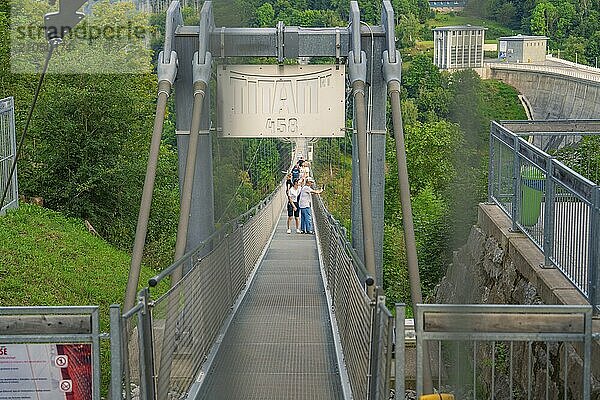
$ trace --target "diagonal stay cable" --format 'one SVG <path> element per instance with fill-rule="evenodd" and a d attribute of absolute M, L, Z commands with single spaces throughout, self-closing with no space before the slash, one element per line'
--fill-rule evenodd
<path fill-rule="evenodd" d="M 54 42 L 50 42 L 48 48 L 44 64 L 34 95 L 28 114 L 25 126 L 16 151 L 15 155 L 2 196 L 0 202 L 0 209 L 3 207 L 6 196 L 11 183 L 12 177 L 15 171 L 17 162 L 24 143 L 37 101 L 42 84 L 44 80 L 51 57 L 54 49 L 58 44 Z"/>

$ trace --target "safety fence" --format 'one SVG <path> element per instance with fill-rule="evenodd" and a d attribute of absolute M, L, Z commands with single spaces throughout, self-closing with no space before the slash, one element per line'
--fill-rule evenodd
<path fill-rule="evenodd" d="M 429 362 L 434 380 L 434 387 L 444 393 L 454 393 L 456 399 L 478 399 L 487 398 L 510 399 L 590 399 L 591 382 L 592 306 L 534 305 L 431 305 L 419 304 L 415 309 L 416 343 L 416 390 L 418 396 L 423 394 L 423 371 Z M 424 352 L 426 343 L 429 349 L 429 357 Z"/>
<path fill-rule="evenodd" d="M 14 107 L 14 99 L 11 97 L 0 100 L 0 194 L 9 182 L 9 176 L 12 164 L 16 156 L 16 143 L 15 130 Z M 10 177 L 10 186 L 4 201 L 4 205 L 0 205 L 0 215 L 4 214 L 8 208 L 13 208 L 18 206 L 18 192 L 17 171 L 15 170 L 12 177 Z"/>
<path fill-rule="evenodd" d="M 314 196 L 313 201 L 317 230 L 327 281 L 327 289 L 331 298 L 351 389 L 354 399 L 388 399 L 390 390 L 389 386 L 391 370 L 393 323 L 392 315 L 385 305 L 385 297 L 379 295 L 372 300 L 367 291 L 367 284 L 372 284 L 372 279 L 368 276 L 362 263 L 346 239 L 345 231 L 338 221 L 328 212 L 319 196 Z"/>
<path fill-rule="evenodd" d="M 498 205 L 512 220 L 512 230 L 523 231 L 543 253 L 545 267 L 557 267 L 588 300 L 595 308 L 600 305 L 598 286 L 600 262 L 600 187 L 574 171 L 561 162 L 519 136 L 497 122 L 492 122 L 490 138 L 490 156 L 488 186 L 489 201 Z"/>
<path fill-rule="evenodd" d="M 179 282 L 155 300 L 151 299 L 149 287 L 140 291 L 140 301 L 134 308 L 123 314 L 124 351 L 129 354 L 124 355 L 124 394 L 126 399 L 134 398 L 163 400 L 185 396 L 201 371 L 201 367 L 210 351 L 224 322 L 230 313 L 267 244 L 285 203 L 285 185 L 280 185 L 270 196 L 248 212 L 223 226 L 194 250 L 150 280 L 150 287 L 156 286 L 177 269 L 188 266 L 188 271 Z"/>

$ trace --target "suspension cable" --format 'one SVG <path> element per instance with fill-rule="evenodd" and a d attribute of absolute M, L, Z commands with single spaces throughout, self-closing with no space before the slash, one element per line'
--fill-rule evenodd
<path fill-rule="evenodd" d="M 3 207 L 5 199 L 11 183 L 12 177 L 15 171 L 17 162 L 23 146 L 37 101 L 52 55 L 55 48 L 60 42 L 54 40 L 49 42 L 48 48 L 42 71 L 35 90 L 33 99 L 29 110 L 24 129 L 17 148 L 14 159 L 12 163 L 7 182 L 4 188 L 2 196 L 0 200 L 0 209 Z"/>

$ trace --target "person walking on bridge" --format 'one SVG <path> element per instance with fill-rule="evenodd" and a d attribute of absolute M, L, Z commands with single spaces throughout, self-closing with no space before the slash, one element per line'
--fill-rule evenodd
<path fill-rule="evenodd" d="M 288 196 L 287 213 L 288 211 L 287 229 L 287 233 L 290 234 L 291 232 L 291 224 L 292 218 L 295 218 L 296 234 L 301 232 L 299 228 L 300 222 L 299 218 L 300 216 L 300 210 L 298 200 L 299 195 L 300 191 L 299 180 L 294 178 L 293 182 L 293 186 L 287 192 Z"/>
<path fill-rule="evenodd" d="M 292 180 L 301 178 L 300 177 L 300 173 L 301 173 L 299 164 L 297 162 L 291 170 L 291 174 Z"/>
<path fill-rule="evenodd" d="M 299 198 L 299 205 L 301 216 L 301 233 L 313 234 L 313 230 L 311 212 L 311 204 L 312 194 L 318 194 L 322 193 L 323 189 L 313 189 L 312 186 L 315 182 L 313 178 L 309 177 L 305 181 L 305 185 L 301 188 Z"/>

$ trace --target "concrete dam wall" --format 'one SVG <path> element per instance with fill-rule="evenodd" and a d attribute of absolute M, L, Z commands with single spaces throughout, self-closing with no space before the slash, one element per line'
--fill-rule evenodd
<path fill-rule="evenodd" d="M 503 64 L 499 65 L 489 64 L 486 73 L 487 78 L 500 80 L 516 88 L 531 104 L 533 111 L 533 119 L 600 119 L 600 74 L 586 73 L 563 68 L 529 65 L 512 65 Z"/>

